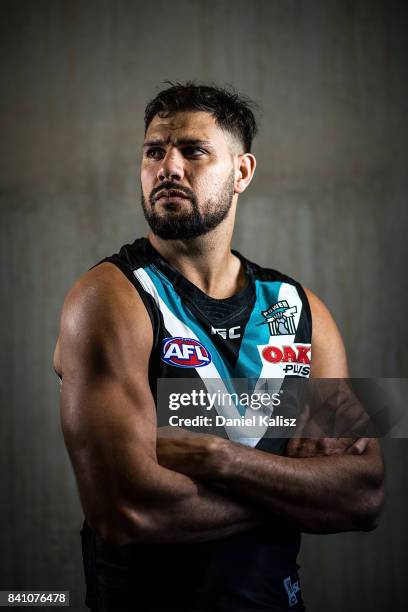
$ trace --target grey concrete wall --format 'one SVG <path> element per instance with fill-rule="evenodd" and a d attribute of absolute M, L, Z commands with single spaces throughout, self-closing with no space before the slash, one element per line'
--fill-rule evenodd
<path fill-rule="evenodd" d="M 254 1 L 186 1 L 41 1 L 0 3 L 1 84 L 0 195 L 3 315 L 1 332 L 2 376 L 1 437 L 0 588 L 70 588 L 76 609 L 80 609 L 83 585 L 78 536 L 81 514 L 74 482 L 59 430 L 58 385 L 50 368 L 61 303 L 73 280 L 99 259 L 147 231 L 140 209 L 138 166 L 144 105 L 165 79 L 182 80 L 189 78 L 232 85 L 255 99 L 261 107 L 261 129 L 254 151 L 259 161 L 255 181 L 240 200 L 234 246 L 258 262 L 291 274 L 316 291 L 329 305 L 344 335 L 353 376 L 406 376 L 407 369 L 405 318 L 408 303 L 405 276 L 407 209 L 407 12 L 402 2 L 267 0 Z M 385 446 L 388 470 L 387 505 L 381 525 L 375 533 L 306 537 L 300 560 L 306 600 L 314 612 L 367 609 L 378 612 L 388 609 L 390 599 L 401 610 L 407 594 L 407 441 L 389 440 Z"/>

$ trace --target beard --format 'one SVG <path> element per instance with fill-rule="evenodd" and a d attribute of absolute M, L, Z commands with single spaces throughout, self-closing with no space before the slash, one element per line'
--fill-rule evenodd
<path fill-rule="evenodd" d="M 205 201 L 200 209 L 197 198 L 193 191 L 170 181 L 165 182 L 153 190 L 149 197 L 150 207 L 147 207 L 143 192 L 141 197 L 144 216 L 153 233 L 164 240 L 185 240 L 199 237 L 209 232 L 218 226 L 227 216 L 232 204 L 234 192 L 235 173 L 233 168 L 230 174 L 216 196 L 212 196 Z M 190 202 L 189 209 L 181 211 L 175 211 L 175 207 L 171 203 L 165 205 L 166 211 L 159 214 L 155 209 L 155 195 L 164 189 L 168 190 L 175 189 L 183 193 Z"/>

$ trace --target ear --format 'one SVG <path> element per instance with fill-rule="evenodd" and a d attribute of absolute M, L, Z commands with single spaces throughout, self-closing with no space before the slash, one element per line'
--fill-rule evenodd
<path fill-rule="evenodd" d="M 255 171 L 256 165 L 256 159 L 254 155 L 250 153 L 246 153 L 237 156 L 236 178 L 235 179 L 234 193 L 238 194 L 244 192 L 250 183 L 253 177 Z"/>

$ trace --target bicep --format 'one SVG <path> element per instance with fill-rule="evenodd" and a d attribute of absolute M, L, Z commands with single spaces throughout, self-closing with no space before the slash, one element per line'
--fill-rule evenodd
<path fill-rule="evenodd" d="M 311 291 L 305 288 L 305 291 L 309 301 L 312 317 L 312 355 L 311 378 L 346 378 L 349 376 L 346 352 L 343 340 L 339 330 L 330 312 L 323 302 Z"/>
<path fill-rule="evenodd" d="M 317 386 L 313 388 L 313 394 L 314 402 L 311 408 L 311 419 L 305 430 L 307 438 L 314 438 L 303 441 L 295 440 L 292 443 L 298 453 L 298 447 L 304 445 L 305 456 L 312 456 L 316 454 L 330 454 L 344 451 L 360 455 L 366 453 L 366 457 L 376 468 L 376 473 L 382 473 L 383 465 L 381 448 L 378 440 L 365 438 L 356 439 L 353 429 L 354 425 L 364 416 L 364 408 L 345 379 L 349 378 L 349 373 L 345 348 L 340 332 L 331 314 L 323 302 L 311 290 L 305 289 L 311 307 L 313 328 L 312 343 L 312 358 L 311 377 L 315 379 L 334 379 L 325 381 L 318 381 Z M 321 431 L 331 431 L 330 421 L 331 417 L 329 412 L 336 412 L 336 427 L 343 432 L 341 438 L 334 437 L 328 438 L 321 437 L 317 434 L 311 434 L 315 422 L 321 426 L 319 419 L 323 419 Z M 325 413 L 326 409 L 329 423 L 325 428 Z"/>
<path fill-rule="evenodd" d="M 144 490 L 146 486 L 147 465 L 156 465 L 156 415 L 154 402 L 148 382 L 148 364 L 152 339 L 151 325 L 143 306 L 127 285 L 128 281 L 108 270 L 85 280 L 70 293 L 64 306 L 60 329 L 59 352 L 62 375 L 61 402 L 61 417 L 63 433 L 76 476 L 85 513 L 91 524 L 101 524 L 133 502 L 137 491 Z"/>
<path fill-rule="evenodd" d="M 108 376 L 102 376 L 91 382 L 78 380 L 74 382 L 64 376 L 61 393 L 61 418 L 64 437 L 76 476 L 79 490 L 85 513 L 90 522 L 96 525 L 114 515 L 122 512 L 135 501 L 135 492 L 146 489 L 145 475 L 150 471 L 147 466 L 155 462 L 156 431 L 154 407 L 148 393 L 141 389 L 137 392 L 130 392 Z"/>

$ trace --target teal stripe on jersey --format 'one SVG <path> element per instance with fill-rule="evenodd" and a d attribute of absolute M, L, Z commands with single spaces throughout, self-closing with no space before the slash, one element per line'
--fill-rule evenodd
<path fill-rule="evenodd" d="M 236 366 L 232 374 L 236 378 L 242 377 L 252 379 L 255 384 L 259 377 L 262 369 L 262 363 L 257 346 L 268 344 L 270 336 L 268 325 L 256 325 L 263 321 L 262 312 L 278 301 L 279 293 L 283 283 L 277 281 L 273 282 L 268 282 L 255 280 L 256 297 L 255 304 L 245 329 Z"/>

